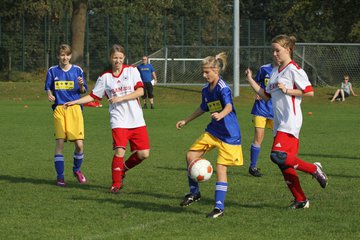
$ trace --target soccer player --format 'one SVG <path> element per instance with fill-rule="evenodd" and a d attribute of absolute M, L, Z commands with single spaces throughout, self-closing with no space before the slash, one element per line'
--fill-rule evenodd
<path fill-rule="evenodd" d="M 273 129 L 273 115 L 272 104 L 271 100 L 266 101 L 257 95 L 251 112 L 254 116 L 253 121 L 255 129 L 254 132 L 254 138 L 252 144 L 250 148 L 250 159 L 249 174 L 250 174 L 256 177 L 261 177 L 262 175 L 261 171 L 256 166 L 260 152 L 261 144 L 264 138 L 265 128 Z M 262 89 L 265 89 L 270 79 L 270 77 L 273 67 L 272 63 L 261 66 L 256 75 L 255 80 Z"/>
<path fill-rule="evenodd" d="M 267 100 L 272 99 L 274 115 L 274 140 L 270 157 L 273 162 L 278 165 L 283 175 L 285 181 L 294 198 L 294 202 L 289 207 L 293 209 L 309 208 L 309 201 L 302 189 L 296 170 L 302 171 L 312 175 L 320 184 L 323 189 L 328 185 L 328 179 L 322 168 L 321 163 L 315 162 L 314 164 L 304 161 L 298 157 L 299 135 L 302 123 L 301 101 L 303 96 L 314 96 L 313 89 L 304 70 L 301 69 L 293 60 L 293 54 L 296 38 L 293 36 L 279 35 L 272 39 L 272 51 L 274 60 L 277 65 L 273 70 L 270 81 L 265 90 L 260 87 L 252 77 L 252 72 L 248 68 L 245 72 L 247 79 L 251 86 L 258 95 Z"/>
<path fill-rule="evenodd" d="M 215 56 L 209 56 L 202 60 L 202 74 L 207 83 L 203 86 L 202 93 L 202 100 L 200 106 L 189 116 L 183 120 L 177 122 L 175 126 L 179 129 L 206 112 L 210 112 L 211 121 L 207 126 L 204 133 L 195 141 L 186 154 L 187 167 L 195 160 L 202 157 L 205 153 L 215 148 L 219 151 L 216 168 L 216 175 L 217 179 L 215 193 L 215 202 L 213 211 L 206 215 L 211 219 L 224 216 L 225 199 L 228 188 L 227 171 L 227 166 L 239 166 L 243 165 L 243 156 L 242 152 L 240 127 L 237 120 L 235 109 L 233 103 L 231 90 L 227 83 L 220 77 L 220 72 L 225 70 L 227 62 L 227 57 L 225 53 L 221 53 Z M 201 199 L 199 184 L 188 176 L 188 181 L 190 189 L 190 193 L 186 194 L 180 205 L 185 207 Z"/>
<path fill-rule="evenodd" d="M 110 51 L 109 60 L 113 68 L 100 75 L 91 93 L 77 100 L 66 103 L 65 106 L 70 106 L 82 104 L 96 100 L 101 100 L 104 96 L 108 98 L 109 103 L 110 123 L 112 131 L 114 155 L 112 161 L 112 185 L 109 191 L 112 193 L 118 193 L 123 186 L 123 179 L 125 176 L 125 172 L 136 166 L 149 156 L 150 148 L 149 140 L 146 125 L 143 117 L 143 113 L 138 98 L 143 95 L 143 84 L 139 72 L 136 67 L 130 66 L 124 64 L 125 58 L 125 51 L 122 46 L 115 44 Z M 124 157 L 128 141 L 130 144 L 131 155 L 124 164 Z"/>
<path fill-rule="evenodd" d="M 350 96 L 350 94 L 351 92 L 353 96 L 357 96 L 353 90 L 352 85 L 349 81 L 349 77 L 350 78 L 348 74 L 345 74 L 344 76 L 344 80 L 341 84 L 341 86 L 334 94 L 331 100 L 331 102 L 338 100 L 345 101 L 345 98 Z"/>
<path fill-rule="evenodd" d="M 86 179 L 80 170 L 84 157 L 84 149 L 83 145 L 84 135 L 84 124 L 82 112 L 82 107 L 78 105 L 64 109 L 63 104 L 69 101 L 78 100 L 81 96 L 81 94 L 87 92 L 87 86 L 82 69 L 78 66 L 74 65 L 70 63 L 72 52 L 71 47 L 66 44 L 62 44 L 58 47 L 57 56 L 60 64 L 50 67 L 47 73 L 45 85 L 45 89 L 49 101 L 55 103 L 52 105 L 54 120 L 56 144 L 54 160 L 55 168 L 57 175 L 57 186 L 65 186 L 64 175 L 64 158 L 63 154 L 64 142 L 68 140 L 74 142 L 75 146 L 73 161 L 73 172 L 78 181 L 82 184 L 86 182 Z"/>
<path fill-rule="evenodd" d="M 142 97 L 144 103 L 143 108 L 146 109 L 147 107 L 146 99 L 149 98 L 150 104 L 151 109 L 154 109 L 154 101 L 153 88 L 153 84 L 155 85 L 157 82 L 157 78 L 156 73 L 153 67 L 149 62 L 148 64 L 148 57 L 143 55 L 142 59 L 142 63 L 139 65 L 137 67 L 140 73 L 144 86 L 144 94 Z"/>

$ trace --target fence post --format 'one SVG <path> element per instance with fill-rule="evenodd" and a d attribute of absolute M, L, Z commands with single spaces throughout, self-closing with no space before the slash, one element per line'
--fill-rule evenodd
<path fill-rule="evenodd" d="M 165 46 L 165 59 L 164 74 L 164 83 L 165 87 L 167 83 L 167 74 L 168 58 L 168 48 L 169 47 Z"/>
<path fill-rule="evenodd" d="M 24 15 L 22 15 L 22 71 L 25 71 L 25 22 Z"/>

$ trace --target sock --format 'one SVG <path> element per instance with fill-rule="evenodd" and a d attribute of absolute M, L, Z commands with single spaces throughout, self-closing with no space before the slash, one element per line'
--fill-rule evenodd
<path fill-rule="evenodd" d="M 54 161 L 55 169 L 57 173 L 57 179 L 64 179 L 64 159 L 63 155 L 59 154 L 56 154 L 54 157 Z"/>
<path fill-rule="evenodd" d="M 302 160 L 295 155 L 287 155 L 286 162 L 285 160 L 285 165 L 301 171 L 304 172 L 311 174 L 315 173 L 317 169 L 315 165 L 311 163 L 306 162 Z"/>
<path fill-rule="evenodd" d="M 126 161 L 124 165 L 125 168 L 124 169 L 125 172 L 133 168 L 139 164 L 144 160 L 140 159 L 139 158 L 136 152 L 132 154 Z"/>
<path fill-rule="evenodd" d="M 251 146 L 250 151 L 250 168 L 252 168 L 256 167 L 257 161 L 258 161 L 258 157 L 260 152 L 260 145 L 257 145 L 253 143 Z"/>
<path fill-rule="evenodd" d="M 190 193 L 194 194 L 198 194 L 199 193 L 199 189 L 198 182 L 194 181 L 191 177 L 190 179 L 190 176 L 188 176 L 188 180 L 190 191 Z"/>
<path fill-rule="evenodd" d="M 295 199 L 295 201 L 301 202 L 306 200 L 306 197 L 303 191 L 297 174 L 294 168 L 287 168 L 281 170 L 284 177 L 286 183 L 288 187 Z"/>
<path fill-rule="evenodd" d="M 216 182 L 215 199 L 215 208 L 217 208 L 223 210 L 224 210 L 224 207 L 225 199 L 228 187 L 228 183 L 226 182 Z"/>
<path fill-rule="evenodd" d="M 112 164 L 112 186 L 120 188 L 121 187 L 122 179 L 124 172 L 124 159 L 123 157 L 119 157 L 114 155 L 113 157 Z"/>
<path fill-rule="evenodd" d="M 81 166 L 83 161 L 84 155 L 83 153 L 75 153 L 74 151 L 74 155 L 73 158 L 74 160 L 73 165 L 74 163 L 73 168 L 73 172 L 76 172 L 80 170 Z"/>

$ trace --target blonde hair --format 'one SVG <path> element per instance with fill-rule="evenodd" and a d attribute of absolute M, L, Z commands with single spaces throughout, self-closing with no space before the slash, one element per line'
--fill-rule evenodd
<path fill-rule="evenodd" d="M 68 55 L 72 54 L 72 50 L 71 47 L 67 44 L 63 44 L 59 45 L 59 46 L 57 50 L 57 55 L 60 56 L 61 52 L 63 52 L 67 55 Z"/>
<path fill-rule="evenodd" d="M 203 59 L 202 62 L 202 66 L 208 66 L 211 68 L 216 68 L 223 72 L 224 71 L 225 71 L 227 64 L 227 54 L 224 52 L 222 52 L 214 56 L 209 56 Z"/>
<path fill-rule="evenodd" d="M 285 48 L 289 48 L 290 50 L 290 55 L 291 59 L 293 59 L 293 55 L 295 47 L 296 37 L 294 36 L 290 36 L 283 34 L 279 35 L 278 35 L 272 39 L 272 43 L 276 43 Z"/>
<path fill-rule="evenodd" d="M 126 55 L 125 52 L 124 46 L 123 48 L 122 46 L 118 44 L 114 44 L 111 48 L 109 54 L 110 58 L 115 52 L 120 52 L 124 54 L 124 56 Z"/>

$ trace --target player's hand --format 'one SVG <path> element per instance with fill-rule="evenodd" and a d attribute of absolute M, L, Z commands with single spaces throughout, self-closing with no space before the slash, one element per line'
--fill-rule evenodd
<path fill-rule="evenodd" d="M 245 70 L 245 74 L 248 81 L 252 78 L 252 72 L 250 68 L 248 68 Z"/>
<path fill-rule="evenodd" d="M 186 121 L 184 120 L 180 120 L 182 121 L 178 121 L 176 124 L 176 128 L 178 129 L 182 129 L 181 128 L 186 125 Z"/>
<path fill-rule="evenodd" d="M 48 99 L 50 102 L 54 102 L 56 100 L 55 96 L 51 95 L 48 95 Z"/>
<path fill-rule="evenodd" d="M 67 102 L 63 104 L 64 109 L 65 109 L 69 106 L 75 105 L 76 104 L 75 101 L 69 101 L 71 102 Z"/>
<path fill-rule="evenodd" d="M 221 114 L 217 112 L 215 112 L 211 114 L 211 118 L 215 119 L 213 120 L 219 121 L 223 118 Z"/>
<path fill-rule="evenodd" d="M 78 79 L 78 84 L 80 87 L 84 85 L 84 81 L 82 77 L 79 76 L 77 79 Z"/>
<path fill-rule="evenodd" d="M 257 99 L 255 100 L 262 100 L 262 99 L 257 93 L 255 98 Z"/>
<path fill-rule="evenodd" d="M 108 100 L 111 104 L 118 103 L 123 101 L 123 98 L 121 97 L 113 97 L 109 99 Z"/>
<path fill-rule="evenodd" d="M 286 86 L 282 83 L 278 83 L 278 85 L 277 85 L 280 90 L 285 94 L 287 89 L 286 90 Z"/>

